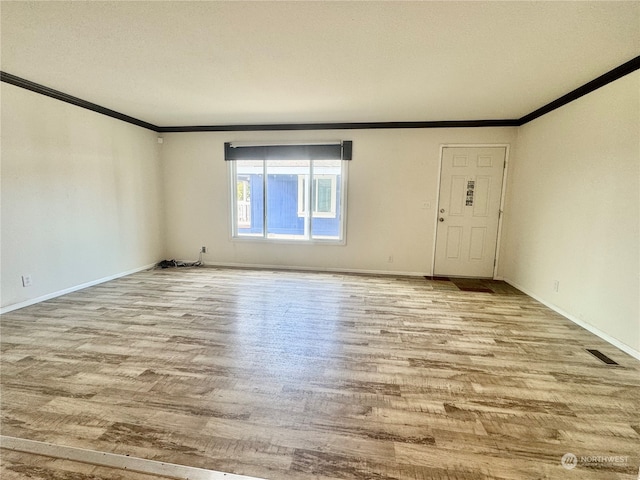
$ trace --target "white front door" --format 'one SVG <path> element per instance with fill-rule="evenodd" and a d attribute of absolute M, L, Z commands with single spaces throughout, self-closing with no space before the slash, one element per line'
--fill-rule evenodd
<path fill-rule="evenodd" d="M 505 163 L 506 147 L 443 147 L 436 240 L 434 275 L 445 276 L 493 278 L 501 200 L 502 185 Z"/>

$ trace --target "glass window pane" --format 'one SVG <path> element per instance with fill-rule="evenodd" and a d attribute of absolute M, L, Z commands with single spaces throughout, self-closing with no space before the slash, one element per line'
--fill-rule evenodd
<path fill-rule="evenodd" d="M 236 194 L 235 198 L 236 210 L 236 230 L 238 236 L 263 236 L 264 219 L 263 210 L 263 162 L 252 160 L 235 161 L 235 172 Z"/>
<path fill-rule="evenodd" d="M 332 196 L 332 180 L 327 178 L 321 178 L 317 180 L 316 191 L 316 207 L 315 211 L 320 212 L 326 213 L 331 212 Z"/>
<path fill-rule="evenodd" d="M 299 205 L 300 200 L 307 202 L 305 176 L 309 176 L 311 162 L 307 160 L 268 160 L 266 163 L 267 183 L 266 199 L 267 237 L 277 239 L 304 240 L 309 238 L 309 221 L 307 217 L 308 208 Z M 299 193 L 299 184 L 302 184 L 302 197 Z M 299 181 L 302 176 L 303 182 Z"/>
<path fill-rule="evenodd" d="M 315 210 L 312 221 L 312 239 L 335 240 L 339 240 L 341 235 L 341 202 L 342 162 L 339 160 L 317 160 L 313 162 L 314 190 L 313 194 Z"/>

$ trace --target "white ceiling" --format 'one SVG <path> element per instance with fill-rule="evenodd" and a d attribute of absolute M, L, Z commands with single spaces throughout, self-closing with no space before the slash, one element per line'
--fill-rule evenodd
<path fill-rule="evenodd" d="M 158 2 L 1 2 L 1 70 L 160 126 L 314 122 L 370 122 L 500 119 L 519 118 L 640 54 L 640 1 L 616 2 L 545 2 L 539 1 L 499 2 L 364 1 Z"/>

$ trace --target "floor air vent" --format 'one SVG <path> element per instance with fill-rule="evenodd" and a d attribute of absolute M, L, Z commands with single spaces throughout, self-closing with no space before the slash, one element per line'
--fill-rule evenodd
<path fill-rule="evenodd" d="M 604 363 L 610 365 L 619 365 L 619 364 L 601 352 L 597 350 L 593 349 L 587 349 L 587 351 L 599 359 Z"/>

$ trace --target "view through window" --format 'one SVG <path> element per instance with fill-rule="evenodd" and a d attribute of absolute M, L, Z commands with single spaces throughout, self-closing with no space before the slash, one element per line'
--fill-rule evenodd
<path fill-rule="evenodd" d="M 343 217 L 345 186 L 345 162 L 340 160 L 236 160 L 231 163 L 233 191 L 233 228 L 235 237 L 242 237 L 310 241 L 343 241 Z"/>

